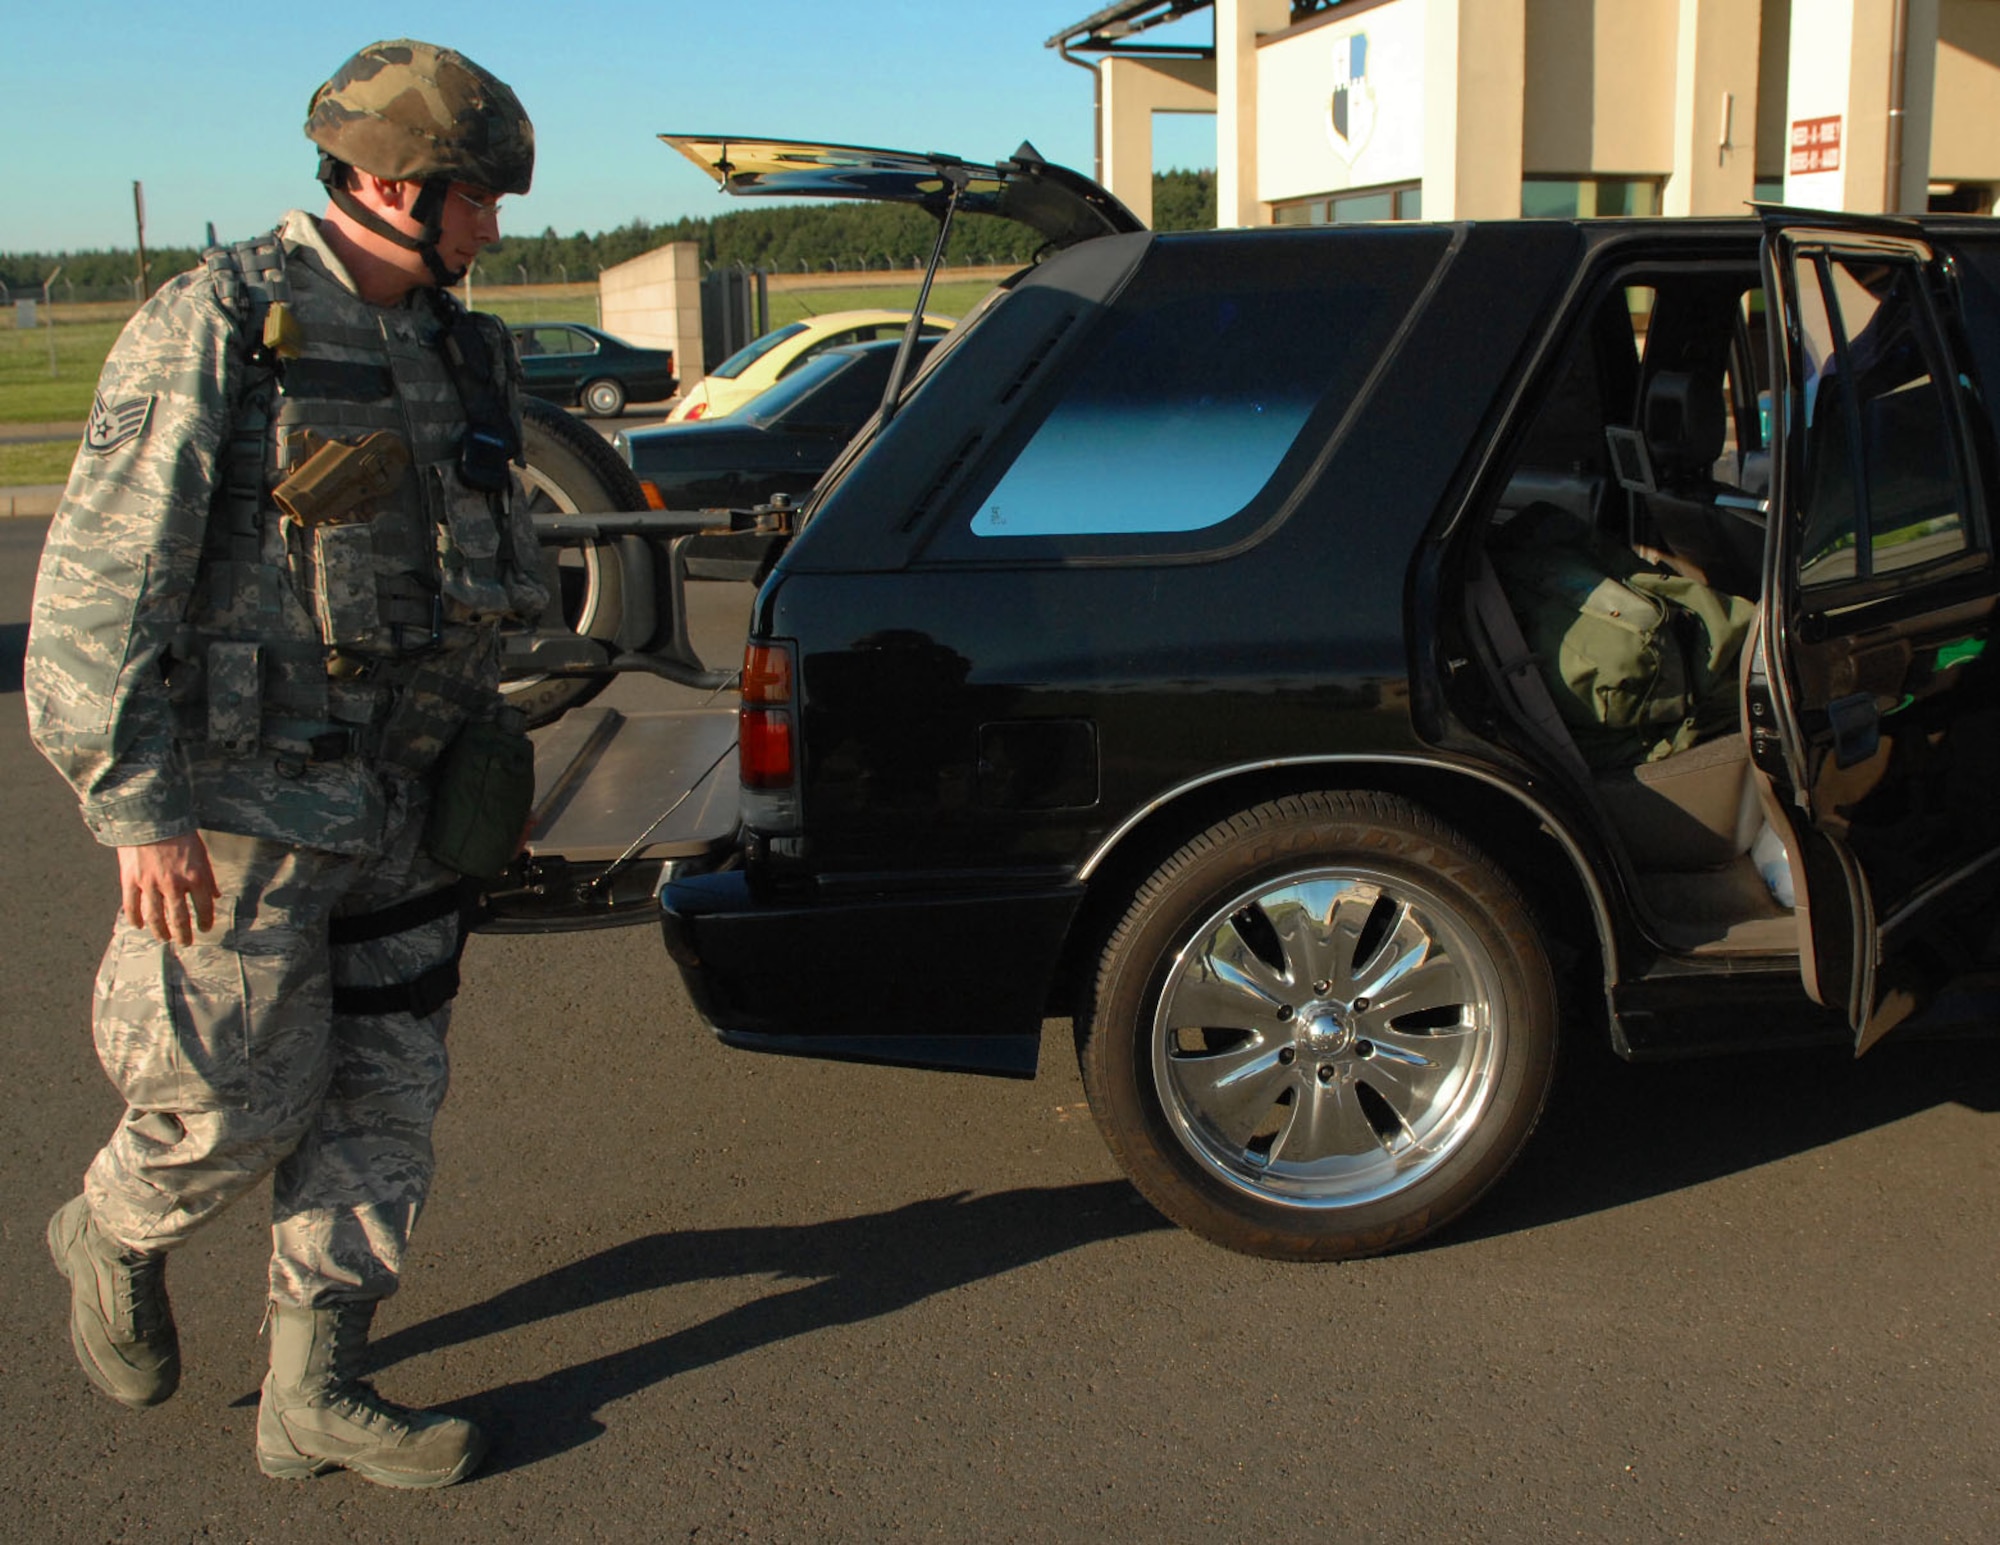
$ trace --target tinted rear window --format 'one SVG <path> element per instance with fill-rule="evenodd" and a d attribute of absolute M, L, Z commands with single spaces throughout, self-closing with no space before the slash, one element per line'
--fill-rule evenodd
<path fill-rule="evenodd" d="M 1276 468 L 1322 393 L 1325 339 L 1295 321 L 1317 309 L 1317 298 L 1295 294 L 1179 296 L 1124 316 L 1096 355 L 1081 366 L 1062 397 L 971 517 L 971 531 L 982 538 L 1101 533 L 1184 532 L 1217 525 L 1244 509 Z"/>
<path fill-rule="evenodd" d="M 964 491 L 937 556 L 1016 557 L 1033 548 L 1062 553 L 1169 551 L 1214 546 L 1275 515 L 1335 430 L 1412 306 L 1445 247 L 1447 232 L 1270 234 L 1254 243 L 1160 242 L 1110 314 L 1077 342 Z"/>

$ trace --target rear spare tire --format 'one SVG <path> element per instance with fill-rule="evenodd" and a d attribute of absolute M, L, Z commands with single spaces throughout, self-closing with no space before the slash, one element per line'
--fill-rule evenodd
<path fill-rule="evenodd" d="M 557 405 L 528 397 L 522 401 L 524 466 L 520 473 L 530 515 L 568 515 L 637 510 L 647 507 L 637 478 L 601 437 Z M 623 618 L 624 575 L 616 542 L 568 544 L 557 554 L 560 595 L 551 599 L 564 624 L 582 636 L 611 643 Z M 502 681 L 506 701 L 523 711 L 530 727 L 546 724 L 595 697 L 608 684 L 609 676 L 572 677 L 528 675 Z"/>

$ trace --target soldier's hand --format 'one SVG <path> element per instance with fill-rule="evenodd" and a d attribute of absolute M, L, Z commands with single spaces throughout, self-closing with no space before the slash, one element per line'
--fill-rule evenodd
<path fill-rule="evenodd" d="M 149 930 L 164 942 L 170 940 L 184 946 L 192 944 L 196 927 L 205 932 L 213 927 L 218 891 L 206 846 L 197 832 L 153 843 L 118 848 L 123 915 L 132 926 Z"/>

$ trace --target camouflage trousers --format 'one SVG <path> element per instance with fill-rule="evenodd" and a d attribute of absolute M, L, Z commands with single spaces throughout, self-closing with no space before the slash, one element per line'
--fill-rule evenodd
<path fill-rule="evenodd" d="M 448 1001 L 431 1013 L 336 1011 L 333 990 L 408 983 L 457 952 L 461 919 L 453 913 L 365 942 L 330 943 L 333 920 L 376 913 L 455 883 L 457 877 L 421 852 L 418 814 L 394 808 L 382 853 L 349 857 L 240 835 L 203 832 L 221 894 L 214 928 L 183 948 L 119 920 L 95 984 L 94 1025 L 99 1059 L 129 1108 L 88 1171 L 85 1195 L 102 1228 L 130 1247 L 168 1250 L 270 1173 L 274 1224 L 269 1296 L 281 1305 L 305 1308 L 385 1297 L 396 1289 L 403 1253 L 433 1176 L 431 1127 L 446 1093 Z"/>

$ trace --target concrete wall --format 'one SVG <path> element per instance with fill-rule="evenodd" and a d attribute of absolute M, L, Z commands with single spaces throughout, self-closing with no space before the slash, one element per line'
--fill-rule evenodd
<path fill-rule="evenodd" d="M 1511 218 L 1519 215 L 1523 172 L 1524 104 L 1523 82 L 1526 77 L 1526 0 L 1426 0 L 1426 126 L 1422 192 L 1424 216 L 1429 219 Z"/>
<path fill-rule="evenodd" d="M 1256 89 L 1257 190 L 1262 203 L 1421 180 L 1424 174 L 1427 87 L 1425 19 L 1428 0 L 1395 0 L 1356 14 L 1338 12 L 1264 40 L 1258 45 Z M 1346 93 L 1338 115 L 1333 107 L 1336 88 Z"/>
<path fill-rule="evenodd" d="M 1766 182 L 1783 180 L 1788 157 L 1788 131 L 1787 98 L 1790 50 L 1791 0 L 1761 0 L 1757 113 L 1755 119 L 1755 177 Z"/>
<path fill-rule="evenodd" d="M 1674 73 L 1664 66 L 1674 59 L 1679 0 L 1528 0 L 1525 13 L 1527 69 L 1523 113 L 1523 167 L 1529 173 L 1558 177 L 1617 176 L 1662 172 L 1671 165 L 1674 119 Z M 1634 61 L 1650 61 L 1654 69 L 1634 68 Z"/>
<path fill-rule="evenodd" d="M 1425 219 L 1486 218 L 1519 215 L 1522 168 L 1526 0 L 1382 0 L 1326 14 L 1258 40 L 1255 91 L 1256 189 L 1261 209 L 1276 201 L 1400 183 L 1419 183 Z"/>
<path fill-rule="evenodd" d="M 1153 113 L 1164 111 L 1212 113 L 1216 110 L 1215 65 L 1211 60 L 1149 60 L 1111 56 L 1100 62 L 1103 184 L 1145 223 L 1152 224 Z"/>
<path fill-rule="evenodd" d="M 1761 9 L 1740 0 L 1677 0 L 1669 171 L 1663 191 L 1661 213 L 1671 215 L 1741 214 L 1754 195 L 1760 73 Z"/>
<path fill-rule="evenodd" d="M 1285 30 L 1289 23 L 1289 0 L 1213 0 L 1216 59 L 1217 168 L 1218 224 L 1223 227 L 1264 225 L 1270 221 L 1266 200 L 1278 196 L 1263 192 L 1258 185 L 1259 157 L 1258 38 Z"/>
<path fill-rule="evenodd" d="M 694 242 L 672 243 L 603 271 L 599 278 L 602 324 L 606 331 L 635 344 L 673 349 L 684 389 L 700 377 L 703 358 L 699 249 Z"/>
<path fill-rule="evenodd" d="M 1940 13 L 1930 174 L 1935 181 L 2000 183 L 2000 4 L 1992 0 L 1944 0 Z"/>
<path fill-rule="evenodd" d="M 1838 154 L 1802 167 L 1796 152 L 1786 171 L 1786 203 L 1863 213 L 1923 210 L 1931 154 L 1933 93 L 1939 49 L 1938 0 L 1908 0 L 1908 53 L 1903 76 L 1904 101 L 1901 175 L 1895 188 L 1889 186 L 1892 0 L 1793 0 L 1786 115 L 1795 129 L 1806 123 L 1838 124 Z"/>

